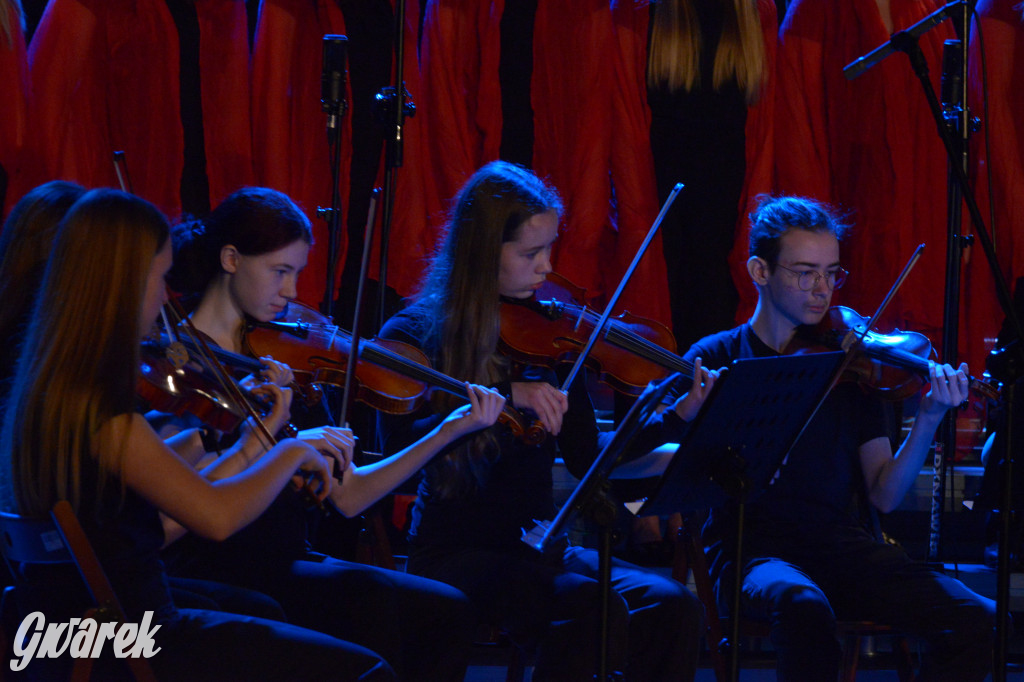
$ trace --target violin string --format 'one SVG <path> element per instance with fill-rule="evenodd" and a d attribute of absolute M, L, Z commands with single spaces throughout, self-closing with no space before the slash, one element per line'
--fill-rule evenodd
<path fill-rule="evenodd" d="M 635 352 L 641 357 L 652 361 L 668 369 L 681 372 L 692 379 L 694 366 L 669 350 L 636 333 L 624 328 L 624 324 L 616 320 L 611 320 L 607 332 L 606 338 L 611 342 L 629 351 Z M 589 309 L 583 308 L 584 316 L 588 313 Z M 570 304 L 566 304 L 566 308 L 574 308 Z"/>
<path fill-rule="evenodd" d="M 652 361 L 670 370 L 679 371 L 692 377 L 694 366 L 666 349 L 632 332 L 625 331 L 613 325 L 608 332 L 608 340 L 644 358 Z"/>
<path fill-rule="evenodd" d="M 360 344 L 360 357 L 372 363 L 391 370 L 415 381 L 420 381 L 464 400 L 466 399 L 464 383 L 443 373 L 374 342 L 363 339 Z M 274 327 L 302 326 L 312 332 L 322 330 L 330 332 L 327 348 L 332 348 L 335 339 L 347 341 L 351 350 L 352 334 L 336 325 L 316 323 L 274 323 Z M 512 406 L 506 405 L 501 412 L 507 419 L 515 424 L 515 428 L 530 436 L 530 429 L 526 424 L 526 420 Z"/>
<path fill-rule="evenodd" d="M 166 332 L 171 342 L 175 342 L 178 340 L 175 331 L 169 323 L 166 308 L 168 306 L 161 306 L 160 315 Z"/>
<path fill-rule="evenodd" d="M 172 296 L 168 297 L 168 305 L 177 321 L 196 345 L 196 350 L 201 363 L 212 371 L 222 387 L 256 424 L 256 432 L 265 449 L 270 449 L 276 444 L 277 440 L 265 424 L 255 408 L 210 349 L 205 340 L 195 327 L 182 308 L 180 302 Z"/>

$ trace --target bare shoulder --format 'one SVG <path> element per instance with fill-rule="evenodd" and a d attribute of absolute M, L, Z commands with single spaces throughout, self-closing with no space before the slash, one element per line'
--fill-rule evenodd
<path fill-rule="evenodd" d="M 135 452 L 153 447 L 163 450 L 163 442 L 146 420 L 144 416 L 138 413 L 124 413 L 113 417 L 102 424 L 97 434 L 96 447 L 100 451 L 113 447 L 126 447 Z"/>

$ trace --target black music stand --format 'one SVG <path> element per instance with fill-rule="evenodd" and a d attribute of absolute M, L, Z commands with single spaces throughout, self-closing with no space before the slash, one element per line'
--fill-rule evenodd
<path fill-rule="evenodd" d="M 608 645 L 608 619 L 611 584 L 611 559 L 616 508 L 614 503 L 607 497 L 608 477 L 640 429 L 648 420 L 662 402 L 669 390 L 681 376 L 678 372 L 643 394 L 631 407 L 610 441 L 596 458 L 572 494 L 551 522 L 537 521 L 534 528 L 523 532 L 522 541 L 544 554 L 554 542 L 565 535 L 565 529 L 580 514 L 594 522 L 599 530 L 599 582 L 601 586 L 599 659 L 597 681 L 604 682 L 608 679 L 607 661 Z"/>
<path fill-rule="evenodd" d="M 641 508 L 639 514 L 664 516 L 678 512 L 686 514 L 725 504 L 732 497 L 737 503 L 735 562 L 735 581 L 731 607 L 730 666 L 731 680 L 738 680 L 739 597 L 742 585 L 742 558 L 745 505 L 767 489 L 832 384 L 832 379 L 846 354 L 836 352 L 736 360 L 718 380 L 666 469 L 656 492 Z"/>

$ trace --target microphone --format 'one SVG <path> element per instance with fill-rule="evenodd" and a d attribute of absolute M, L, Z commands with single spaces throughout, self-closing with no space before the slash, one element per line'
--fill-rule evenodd
<path fill-rule="evenodd" d="M 963 46 L 960 40 L 949 39 L 944 42 L 941 85 L 941 100 L 944 111 L 949 112 L 955 111 L 962 105 L 963 93 L 962 75 L 963 59 Z"/>
<path fill-rule="evenodd" d="M 887 57 L 900 49 L 899 44 L 908 39 L 916 39 L 949 17 L 952 10 L 964 4 L 964 0 L 955 0 L 945 5 L 915 24 L 905 30 L 894 33 L 889 40 L 865 55 L 848 64 L 843 70 L 844 76 L 849 80 L 853 80 Z"/>
<path fill-rule="evenodd" d="M 337 129 L 339 117 L 345 113 L 346 105 L 344 94 L 346 63 L 347 37 L 343 35 L 327 34 L 323 36 L 323 50 L 321 82 L 321 103 L 323 111 L 327 113 L 327 129 L 329 134 L 333 134 Z"/>

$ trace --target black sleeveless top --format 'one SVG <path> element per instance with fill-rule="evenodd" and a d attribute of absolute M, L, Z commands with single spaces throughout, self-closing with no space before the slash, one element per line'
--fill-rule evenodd
<path fill-rule="evenodd" d="M 146 611 L 154 611 L 153 622 L 160 623 L 176 615 L 163 564 L 158 555 L 164 536 L 158 510 L 130 489 L 125 489 L 122 500 L 120 480 L 113 476 L 105 483 L 101 499 L 94 499 L 95 483 L 99 474 L 98 461 L 89 455 L 82 458 L 82 490 L 85 498 L 78 513 L 78 517 L 123 608 L 128 622 L 140 622 Z M 74 566 L 24 566 L 22 571 L 27 580 L 26 590 L 19 590 L 19 606 L 27 612 L 42 610 L 50 621 L 79 615 L 90 602 Z"/>

